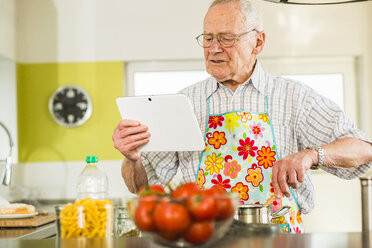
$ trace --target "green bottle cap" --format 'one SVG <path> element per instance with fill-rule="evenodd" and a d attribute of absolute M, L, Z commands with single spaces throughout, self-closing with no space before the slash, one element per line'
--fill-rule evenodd
<path fill-rule="evenodd" d="M 98 156 L 86 156 L 86 162 L 89 163 L 97 163 L 98 161 Z"/>

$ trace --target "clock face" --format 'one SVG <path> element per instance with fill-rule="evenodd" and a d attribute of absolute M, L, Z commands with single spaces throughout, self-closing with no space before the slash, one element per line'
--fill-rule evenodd
<path fill-rule="evenodd" d="M 85 90 L 80 87 L 71 85 L 67 85 L 61 87 L 57 89 L 51 97 L 49 101 L 49 110 L 54 120 L 59 124 L 66 127 L 74 127 L 79 126 L 86 122 L 90 117 L 92 113 L 92 103 L 90 98 L 88 94 Z"/>

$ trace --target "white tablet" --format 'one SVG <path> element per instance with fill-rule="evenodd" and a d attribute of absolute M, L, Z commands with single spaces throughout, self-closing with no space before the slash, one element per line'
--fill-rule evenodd
<path fill-rule="evenodd" d="M 140 151 L 202 151 L 205 147 L 204 140 L 191 104 L 188 98 L 182 94 L 174 94 L 170 95 L 159 95 L 143 96 L 119 97 L 116 101 L 122 118 L 137 120 L 146 125 L 151 135 L 149 142 L 138 149 Z"/>

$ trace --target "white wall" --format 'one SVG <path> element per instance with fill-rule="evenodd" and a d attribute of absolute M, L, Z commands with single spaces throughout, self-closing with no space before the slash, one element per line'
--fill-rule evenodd
<path fill-rule="evenodd" d="M 120 0 L 101 1 L 97 0 L 32 0 L 17 0 L 17 61 L 26 63 L 62 61 L 66 62 L 81 61 L 108 61 L 169 60 L 202 59 L 202 51 L 194 39 L 202 30 L 202 23 L 209 1 L 191 0 L 168 0 L 158 1 L 144 0 L 140 1 Z M 359 106 L 361 110 L 359 114 L 363 119 L 360 125 L 368 134 L 372 134 L 371 105 L 367 97 L 372 90 L 368 83 L 372 80 L 372 73 L 369 69 L 372 65 L 372 32 L 370 26 L 372 22 L 372 1 L 342 5 L 322 6 L 300 6 L 276 4 L 259 0 L 254 0 L 263 16 L 267 38 L 266 45 L 262 57 L 303 56 L 357 56 L 360 62 L 358 69 L 360 89 Z"/>
<path fill-rule="evenodd" d="M 94 1 L 90 0 L 35 0 L 31 1 L 25 0 L 17 0 L 18 30 L 18 40 L 24 41 L 18 47 L 18 61 L 23 62 L 74 61 L 130 60 L 177 59 L 199 58 L 203 55 L 194 38 L 202 31 L 202 21 L 204 13 L 207 9 L 208 1 L 192 0 L 187 1 L 177 0 L 154 1 L 150 0 L 135 1 L 125 0 Z"/>
<path fill-rule="evenodd" d="M 15 40 L 15 8 L 14 4 L 15 0 L 0 0 L 0 54 L 10 59 L 14 60 L 16 56 L 15 53 L 15 49 L 16 45 Z"/>
<path fill-rule="evenodd" d="M 175 60 L 202 59 L 202 51 L 193 38 L 202 32 L 202 23 L 209 1 L 191 0 L 165 0 L 161 1 L 145 0 L 140 1 L 120 0 L 101 1 L 97 0 L 16 0 L 17 30 L 17 61 L 24 63 L 48 62 L 99 61 L 115 60 L 126 61 Z M 372 80 L 372 29 L 372 1 L 344 5 L 324 6 L 296 6 L 275 4 L 259 0 L 255 0 L 263 16 L 267 38 L 267 42 L 262 57 L 283 57 L 350 56 L 358 58 L 357 70 L 359 89 L 358 103 L 360 110 L 358 114 L 361 120 L 360 127 L 371 136 L 372 132 L 371 110 L 369 96 L 372 91 L 370 84 Z M 316 205 L 313 213 L 304 217 L 308 231 L 360 231 L 360 190 L 357 180 L 348 182 L 320 173 L 313 176 L 316 192 Z M 28 188 L 36 185 L 42 197 L 72 196 L 71 190 L 77 170 L 69 170 L 73 167 L 72 162 L 65 165 L 55 164 L 57 171 L 63 171 L 63 177 L 68 179 L 65 184 L 47 177 L 40 177 L 46 170 L 51 173 L 55 170 L 46 167 L 47 163 L 19 165 L 24 168 L 20 183 L 24 183 Z M 119 172 L 120 161 L 102 161 L 109 164 L 115 190 L 120 189 L 113 194 L 125 194 Z M 67 185 L 67 189 L 61 189 L 64 185 Z"/>
<path fill-rule="evenodd" d="M 15 8 L 14 0 L 1 0 L 0 3 L 0 121 L 8 128 L 13 140 L 14 144 L 12 155 L 13 161 L 17 162 L 18 157 L 17 136 L 17 120 L 16 77 L 15 70 L 16 72 L 15 59 L 15 48 L 16 44 L 15 33 Z M 0 126 L 0 160 L 4 160 L 9 154 L 9 141 L 6 132 Z M 1 164 L 0 169 L 3 169 Z"/>
<path fill-rule="evenodd" d="M 12 152 L 12 158 L 14 162 L 18 162 L 18 151 L 17 118 L 16 79 L 16 69 L 15 62 L 0 55 L 0 120 L 8 129 L 11 135 L 12 140 L 14 144 Z M 9 154 L 10 146 L 8 136 L 4 129 L 0 126 L 0 160 L 5 159 Z"/>
<path fill-rule="evenodd" d="M 14 61 L 16 56 L 15 53 L 16 42 L 15 35 L 15 0 L 0 0 L 0 120 L 8 129 L 12 137 L 13 144 L 12 159 L 15 163 L 18 161 L 18 147 L 17 124 L 17 114 L 16 81 L 16 66 Z M 0 127 L 0 160 L 4 160 L 9 155 L 10 147 L 8 136 L 4 129 Z M 5 187 L 0 186 L 0 201 L 6 190 Z M 4 163 L 0 163 L 0 173 L 2 173 Z"/>
<path fill-rule="evenodd" d="M 13 177 L 12 178 L 13 182 L 11 191 L 16 194 L 9 196 L 15 200 L 26 199 L 34 197 L 38 199 L 75 199 L 77 194 L 76 185 L 78 177 L 86 164 L 85 161 L 70 161 L 66 162 L 51 162 L 29 163 L 22 163 L 17 165 L 14 169 Z M 120 173 L 121 161 L 99 161 L 99 166 L 107 175 L 109 179 L 109 198 L 122 199 L 123 202 L 134 195 L 129 192 L 126 187 Z"/>

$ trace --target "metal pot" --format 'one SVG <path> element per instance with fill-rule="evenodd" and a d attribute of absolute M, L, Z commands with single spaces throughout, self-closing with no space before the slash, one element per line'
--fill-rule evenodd
<path fill-rule="evenodd" d="M 273 213 L 272 210 L 272 205 L 254 204 L 245 204 L 243 205 L 239 205 L 235 213 L 235 219 L 248 224 L 272 224 L 274 219 L 282 217 L 290 211 L 290 207 L 289 206 L 285 206 L 279 210 Z"/>

